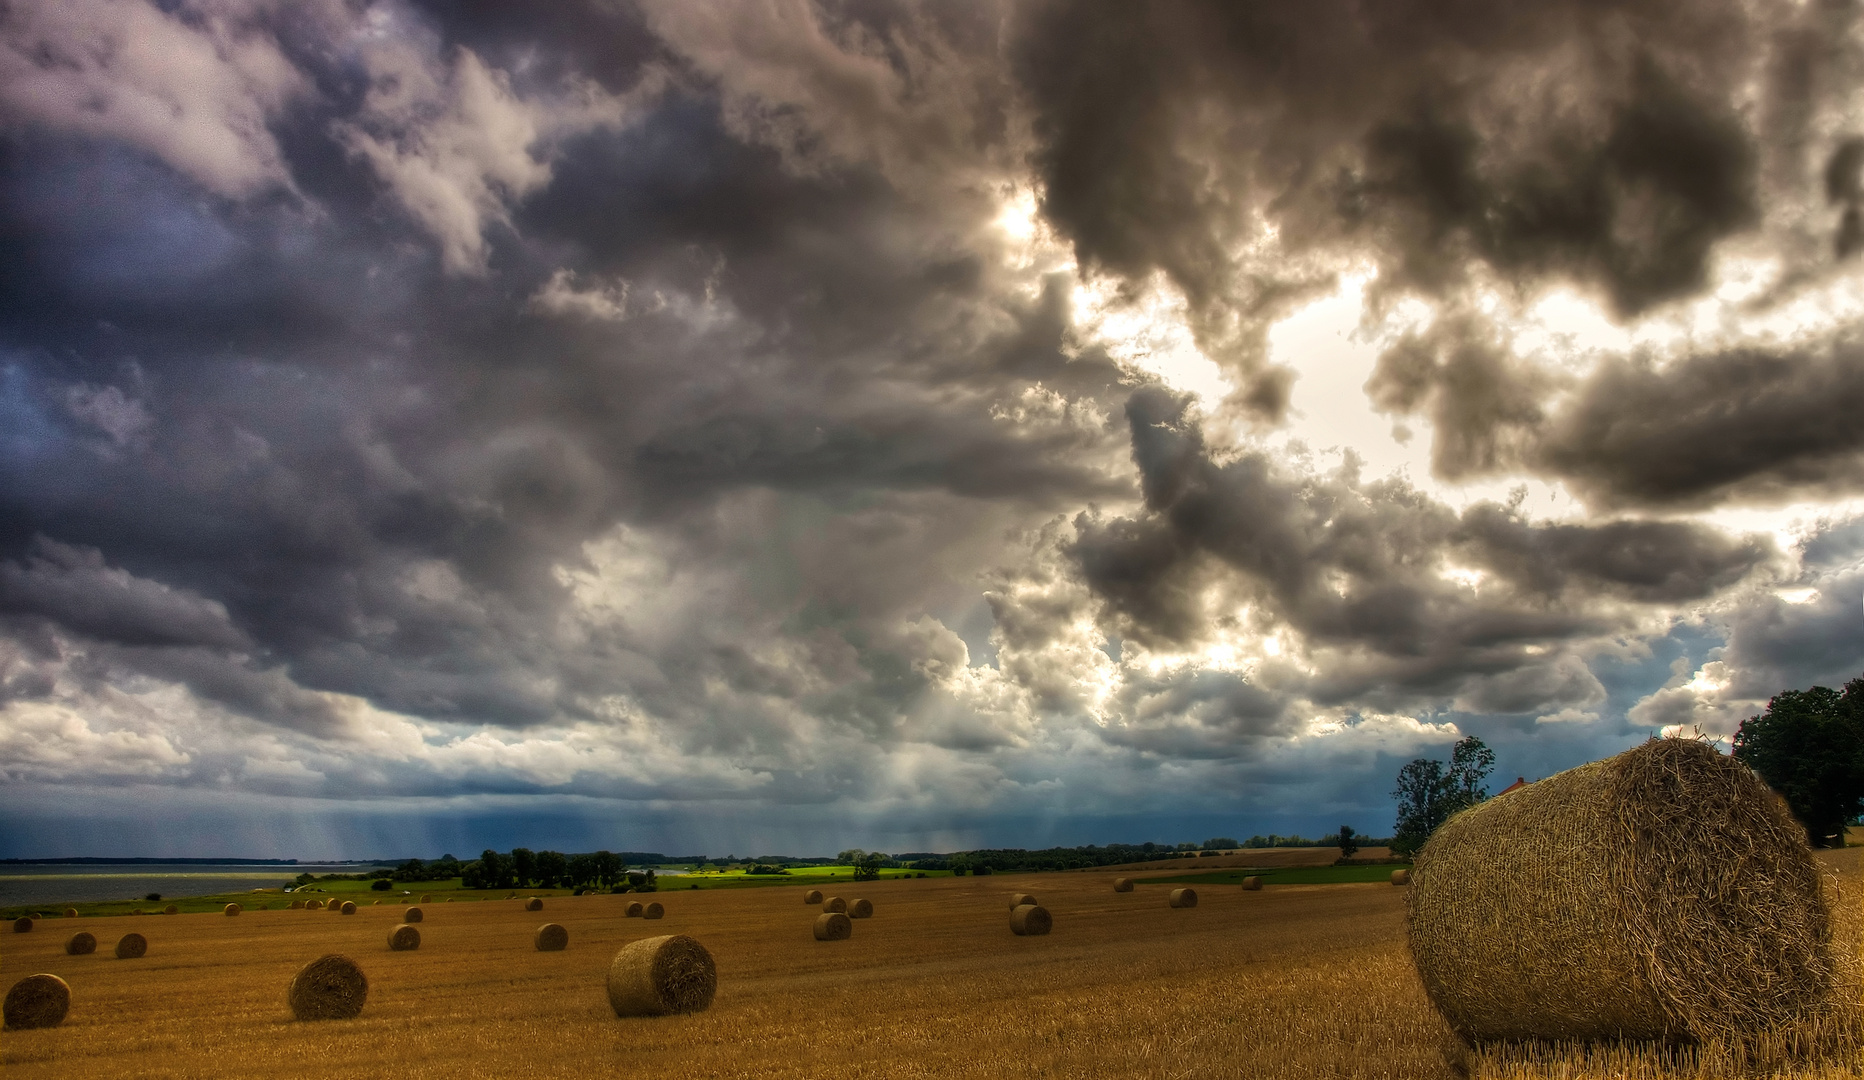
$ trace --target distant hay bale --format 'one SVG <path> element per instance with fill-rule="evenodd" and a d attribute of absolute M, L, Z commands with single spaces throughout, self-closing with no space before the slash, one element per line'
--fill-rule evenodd
<path fill-rule="evenodd" d="M 454 901 L 454 897 L 449 896 L 444 899 L 444 901 L 449 903 Z"/>
<path fill-rule="evenodd" d="M 146 913 L 140 908 L 135 908 L 129 913 L 133 916 L 141 916 Z"/>
<path fill-rule="evenodd" d="M 304 902 L 304 906 L 305 910 L 320 910 L 323 906 L 322 900 L 316 899 L 311 899 Z"/>
<path fill-rule="evenodd" d="M 534 946 L 539 951 L 561 951 L 567 948 L 569 937 L 566 928 L 557 923 L 547 923 L 538 928 L 534 936 Z"/>
<path fill-rule="evenodd" d="M 1036 905 L 1039 901 L 1032 895 L 1024 893 L 1012 893 L 1009 897 L 1009 908 L 1013 910 L 1017 907 L 1027 905 Z"/>
<path fill-rule="evenodd" d="M 646 904 L 641 917 L 646 920 L 657 920 L 663 918 L 664 914 L 664 907 L 658 902 L 650 902 Z"/>
<path fill-rule="evenodd" d="M 95 936 L 88 932 L 80 931 L 69 938 L 65 946 L 65 952 L 69 955 L 88 955 L 95 952 L 97 944 Z"/>
<path fill-rule="evenodd" d="M 542 910 L 543 906 L 543 902 L 541 898 L 535 897 L 529 897 L 525 903 L 525 910 L 533 912 Z"/>
<path fill-rule="evenodd" d="M 408 924 L 419 923 L 424 920 L 424 912 L 422 908 L 418 906 L 411 906 L 404 910 L 403 921 Z"/>
<path fill-rule="evenodd" d="M 641 902 L 635 901 L 627 904 L 625 911 L 625 916 L 631 918 L 637 918 L 642 917 L 644 906 Z"/>
<path fill-rule="evenodd" d="M 33 920 L 29 917 L 20 917 L 14 921 L 13 926 L 14 933 L 24 933 L 31 932 L 34 928 Z"/>
<path fill-rule="evenodd" d="M 804 900 L 806 905 L 816 905 L 821 903 L 823 899 L 823 895 L 819 890 L 811 889 L 805 893 Z"/>
<path fill-rule="evenodd" d="M 1131 892 L 1134 888 L 1134 882 L 1129 878 L 1122 877 L 1114 879 L 1113 886 L 1113 891 L 1118 892 Z"/>
<path fill-rule="evenodd" d="M 1408 886 L 1411 882 L 1411 871 L 1406 869 L 1399 869 L 1393 871 L 1390 876 L 1390 881 L 1393 886 Z"/>
<path fill-rule="evenodd" d="M 818 915 L 814 924 L 814 936 L 817 941 L 836 941 L 848 939 L 852 932 L 852 922 L 846 913 L 830 911 Z"/>
<path fill-rule="evenodd" d="M 847 901 L 840 897 L 829 897 L 822 902 L 822 908 L 825 913 L 847 913 Z"/>
<path fill-rule="evenodd" d="M 128 933 L 121 937 L 115 947 L 115 956 L 119 959 L 137 959 L 146 955 L 148 947 L 147 939 L 139 933 Z"/>
<path fill-rule="evenodd" d="M 1194 889 L 1186 887 L 1172 890 L 1169 897 L 1169 906 L 1173 908 L 1193 908 L 1197 906 L 1198 898 Z"/>
<path fill-rule="evenodd" d="M 368 982 L 360 967 L 348 957 L 337 954 L 327 954 L 305 965 L 292 979 L 287 994 L 288 1005 L 295 1018 L 301 1021 L 352 1018 L 360 1014 L 367 998 Z"/>
<path fill-rule="evenodd" d="M 873 913 L 873 905 L 869 900 L 856 898 L 849 906 L 847 913 L 851 919 L 861 919 L 870 918 Z"/>
<path fill-rule="evenodd" d="M 70 989 L 63 979 L 51 974 L 34 974 L 21 979 L 10 988 L 4 1000 L 3 1011 L 5 1028 L 14 1030 L 53 1027 L 63 1022 L 70 1005 Z"/>
<path fill-rule="evenodd" d="M 64 917 L 71 918 L 76 918 L 80 916 L 76 908 L 69 907 L 64 910 Z"/>
<path fill-rule="evenodd" d="M 179 914 L 180 912 L 178 905 L 171 904 L 164 908 L 164 914 L 169 915 Z"/>
<path fill-rule="evenodd" d="M 1851 968 L 1834 947 L 1828 884 L 1806 845 L 1805 831 L 1751 770 L 1700 741 L 1665 738 L 1498 796 L 1456 815 L 1434 834 L 1416 859 L 1408 892 L 1409 944 L 1426 992 L 1453 1029 L 1469 1040 L 1722 1040 L 1736 1043 L 1824 1018 L 1858 999 Z"/>
<path fill-rule="evenodd" d="M 358 910 L 357 905 L 351 901 L 344 901 L 339 910 L 342 915 L 354 915 Z"/>
<path fill-rule="evenodd" d="M 430 894 L 422 894 L 419 902 L 424 904 L 433 902 L 432 895 Z"/>
<path fill-rule="evenodd" d="M 1052 927 L 1052 918 L 1050 912 L 1040 905 L 1026 904 L 1012 909 L 1010 916 L 1010 928 L 1016 936 L 1038 936 L 1047 935 Z"/>
<path fill-rule="evenodd" d="M 391 951 L 413 951 L 419 948 L 421 938 L 419 930 L 415 926 L 404 923 L 396 926 L 388 935 L 388 946 Z"/>
<path fill-rule="evenodd" d="M 1241 888 L 1246 891 L 1259 891 L 1263 888 L 1261 878 L 1257 876 L 1246 876 L 1241 883 Z"/>
<path fill-rule="evenodd" d="M 634 941 L 620 949 L 611 962 L 607 979 L 607 992 L 612 1009 L 618 1017 L 653 1016 L 703 1011 L 710 1006 L 717 990 L 716 966 L 710 953 L 697 941 L 685 935 L 670 935 Z"/>
<path fill-rule="evenodd" d="M 372 906 L 379 906 L 382 902 L 380 899 L 372 901 Z"/>
<path fill-rule="evenodd" d="M 325 903 L 325 910 L 335 913 L 341 913 L 341 905 L 345 901 L 340 901 L 335 898 L 330 898 Z"/>
<path fill-rule="evenodd" d="M 224 906 L 223 911 L 224 915 L 231 917 L 240 915 L 243 909 L 241 905 L 237 903 L 229 903 Z"/>
<path fill-rule="evenodd" d="M 293 900 L 289 906 L 289 910 L 302 910 L 305 906 L 305 901 L 301 900 Z"/>

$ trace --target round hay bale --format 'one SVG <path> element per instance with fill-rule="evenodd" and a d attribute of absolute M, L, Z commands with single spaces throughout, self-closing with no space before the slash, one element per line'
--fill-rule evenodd
<path fill-rule="evenodd" d="M 345 902 L 334 898 L 329 898 L 325 903 L 325 910 L 335 913 L 341 913 L 341 904 Z"/>
<path fill-rule="evenodd" d="M 95 936 L 88 932 L 80 931 L 69 938 L 65 946 L 65 952 L 69 955 L 88 955 L 95 952 L 97 944 Z"/>
<path fill-rule="evenodd" d="M 418 950 L 420 943 L 420 932 L 415 926 L 404 923 L 396 926 L 388 935 L 388 946 L 391 951 L 407 951 Z"/>
<path fill-rule="evenodd" d="M 1173 908 L 1196 908 L 1198 899 L 1194 889 L 1186 887 L 1172 890 L 1169 897 L 1169 905 Z"/>
<path fill-rule="evenodd" d="M 13 926 L 14 933 L 24 933 L 31 932 L 34 927 L 33 920 L 29 917 L 20 917 L 14 921 Z"/>
<path fill-rule="evenodd" d="M 424 922 L 424 913 L 422 908 L 418 906 L 412 906 L 404 910 L 403 922 L 409 924 Z"/>
<path fill-rule="evenodd" d="M 805 893 L 804 900 L 806 905 L 816 905 L 821 903 L 823 899 L 823 895 L 819 890 L 811 889 Z"/>
<path fill-rule="evenodd" d="M 63 1022 L 70 1005 L 70 990 L 68 984 L 54 974 L 35 974 L 22 979 L 10 988 L 4 1000 L 3 1013 L 5 1027 L 12 1030 L 53 1027 Z"/>
<path fill-rule="evenodd" d="M 419 902 L 424 904 L 433 902 L 431 894 L 422 894 Z"/>
<path fill-rule="evenodd" d="M 852 922 L 846 914 L 841 912 L 825 912 L 817 916 L 814 925 L 814 936 L 817 941 L 835 941 L 848 939 L 852 932 Z"/>
<path fill-rule="evenodd" d="M 379 906 L 382 902 L 380 899 L 372 901 L 372 906 Z"/>
<path fill-rule="evenodd" d="M 132 910 L 130 914 L 133 916 L 141 916 L 145 914 L 144 910 L 140 908 L 137 908 Z"/>
<path fill-rule="evenodd" d="M 115 947 L 115 956 L 120 959 L 133 959 L 140 958 L 146 955 L 148 947 L 147 939 L 139 933 L 128 933 L 121 937 Z"/>
<path fill-rule="evenodd" d="M 1241 883 L 1241 888 L 1246 891 L 1259 891 L 1263 888 L 1261 878 L 1257 876 L 1246 876 Z"/>
<path fill-rule="evenodd" d="M 539 951 L 561 951 L 567 948 L 568 940 L 568 932 L 562 925 L 554 923 L 547 923 L 538 928 L 534 936 L 534 946 Z"/>
<path fill-rule="evenodd" d="M 525 910 L 533 912 L 542 910 L 543 906 L 543 902 L 541 898 L 535 897 L 529 897 L 525 903 Z"/>
<path fill-rule="evenodd" d="M 352 1018 L 360 1014 L 366 1000 L 368 985 L 366 977 L 358 965 L 348 957 L 337 954 L 328 954 L 309 963 L 296 974 L 289 985 L 287 998 L 289 1007 L 295 1018 L 302 1021 Z"/>
<path fill-rule="evenodd" d="M 848 909 L 846 900 L 839 897 L 829 897 L 822 902 L 822 910 L 826 913 L 846 913 Z"/>
<path fill-rule="evenodd" d="M 612 1009 L 618 1017 L 649 1016 L 697 1012 L 707 1009 L 715 996 L 717 983 L 716 968 L 712 956 L 699 942 L 685 935 L 670 935 L 634 941 L 620 949 L 612 960 L 607 979 L 607 992 Z"/>
<path fill-rule="evenodd" d="M 224 906 L 223 911 L 224 915 L 231 917 L 240 915 L 243 909 L 241 905 L 237 903 L 229 903 Z"/>
<path fill-rule="evenodd" d="M 648 920 L 657 920 L 663 918 L 664 914 L 664 907 L 658 902 L 648 902 L 642 913 L 642 918 Z"/>
<path fill-rule="evenodd" d="M 306 910 L 320 910 L 323 906 L 323 902 L 318 899 L 312 899 L 305 902 L 304 906 Z"/>
<path fill-rule="evenodd" d="M 289 906 L 289 910 L 302 910 L 305 906 L 305 902 L 302 900 L 293 900 Z"/>
<path fill-rule="evenodd" d="M 1699 741 L 1665 738 L 1524 786 L 1459 813 L 1437 831 L 1416 858 L 1407 897 L 1410 947 L 1427 994 L 1455 1031 L 1468 1040 L 1723 1039 L 1736 1043 L 1831 1011 L 1839 995 L 1855 1004 L 1857 991 L 1835 954 L 1826 881 L 1807 847 L 1805 830 L 1748 768 Z"/>
<path fill-rule="evenodd" d="M 358 910 L 357 905 L 351 901 L 344 901 L 339 910 L 342 915 L 354 915 Z"/>
<path fill-rule="evenodd" d="M 449 902 L 454 902 L 454 897 L 449 896 L 444 899 L 444 902 L 451 903 Z"/>
<path fill-rule="evenodd" d="M 1129 878 L 1122 877 L 1114 879 L 1113 885 L 1113 891 L 1118 892 L 1131 892 L 1134 888 L 1134 882 Z"/>
<path fill-rule="evenodd" d="M 164 915 L 173 915 L 181 913 L 178 905 L 171 904 L 164 908 Z"/>
<path fill-rule="evenodd" d="M 1010 926 L 1013 933 L 1018 936 L 1040 936 L 1048 934 L 1052 927 L 1052 916 L 1046 908 L 1033 904 L 1026 904 L 1014 908 L 1010 914 Z"/>
<path fill-rule="evenodd" d="M 1037 900 L 1033 895 L 1022 893 L 1012 893 L 1009 897 L 1009 908 L 1013 910 L 1016 907 L 1028 905 L 1037 905 Z"/>
<path fill-rule="evenodd" d="M 69 907 L 64 910 L 64 917 L 71 918 L 76 918 L 80 916 L 76 908 Z"/>
<path fill-rule="evenodd" d="M 873 912 L 873 906 L 871 902 L 865 899 L 857 899 L 849 905 L 847 913 L 850 918 L 857 919 L 871 918 Z"/>
<path fill-rule="evenodd" d="M 1411 881 L 1411 871 L 1407 869 L 1399 869 L 1393 871 L 1390 876 L 1390 881 L 1393 886 L 1408 886 Z"/>
<path fill-rule="evenodd" d="M 641 902 L 635 901 L 627 904 L 625 911 L 625 916 L 631 918 L 637 918 L 642 917 L 644 906 Z"/>

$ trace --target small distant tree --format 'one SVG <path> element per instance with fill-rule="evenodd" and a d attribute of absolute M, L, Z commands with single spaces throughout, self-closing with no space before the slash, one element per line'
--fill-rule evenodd
<path fill-rule="evenodd" d="M 521 888 L 529 887 L 536 877 L 536 854 L 529 849 L 515 847 L 510 854 L 511 872 L 516 887 Z"/>
<path fill-rule="evenodd" d="M 389 891 L 392 887 L 392 883 L 390 879 L 384 878 L 378 878 L 372 882 L 371 889 L 375 891 Z"/>
<path fill-rule="evenodd" d="M 1864 677 L 1847 683 L 1842 694 L 1824 686 L 1785 691 L 1770 700 L 1766 712 L 1743 721 L 1733 740 L 1733 756 L 1754 770 L 1782 798 L 1805 828 L 1812 846 L 1843 847 L 1845 824 L 1864 811 Z"/>
<path fill-rule="evenodd" d="M 568 875 L 567 859 L 562 853 L 548 850 L 535 854 L 535 872 L 538 884 L 542 887 L 557 887 L 565 882 Z"/>
<path fill-rule="evenodd" d="M 842 850 L 836 857 L 836 863 L 844 865 L 856 865 L 867 853 L 860 848 Z"/>
<path fill-rule="evenodd" d="M 1208 839 L 1203 843 L 1202 848 L 1209 851 L 1232 850 L 1241 846 L 1234 838 L 1217 837 Z"/>
<path fill-rule="evenodd" d="M 1349 826 L 1341 825 L 1338 835 L 1338 845 L 1342 859 L 1350 859 L 1359 849 L 1356 839 L 1357 833 Z"/>
<path fill-rule="evenodd" d="M 857 881 L 874 880 L 880 876 L 880 870 L 884 864 L 890 861 L 884 854 L 876 852 L 863 852 L 853 862 L 853 879 Z"/>

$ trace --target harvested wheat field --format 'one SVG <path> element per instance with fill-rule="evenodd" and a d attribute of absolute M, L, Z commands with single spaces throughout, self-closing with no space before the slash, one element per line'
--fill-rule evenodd
<path fill-rule="evenodd" d="M 145 960 L 65 955 L 62 935 L 18 935 L 0 958 L 0 984 L 45 971 L 70 983 L 71 1011 L 59 1028 L 7 1032 L 0 1053 L 7 1080 L 41 1077 L 221 1077 L 288 1071 L 330 1077 L 574 1077 L 619 1070 L 701 1077 L 1107 1077 L 1302 1076 L 1424 1078 L 1687 1077 L 1728 1075 L 1726 1060 L 1668 1061 L 1649 1048 L 1460 1050 L 1426 999 L 1405 946 L 1404 890 L 1381 884 L 1202 888 L 1196 909 L 1166 910 L 1167 887 L 1136 875 L 1133 893 L 1110 892 L 1104 875 L 1049 874 L 873 882 L 865 887 L 886 913 L 848 941 L 818 942 L 796 889 L 667 893 L 665 920 L 648 925 L 625 917 L 625 896 L 558 897 L 550 910 L 571 941 L 562 953 L 536 950 L 537 919 L 520 900 L 456 903 L 424 921 L 419 951 L 391 952 L 385 942 L 400 909 L 365 909 L 347 920 L 310 919 L 286 910 L 169 917 L 153 928 Z M 707 1012 L 618 1020 L 607 998 L 607 973 L 618 949 L 636 939 L 685 934 L 699 941 L 717 962 L 717 996 Z M 354 958 L 368 978 L 368 1002 L 358 1019 L 302 1022 L 291 1019 L 285 990 L 303 965 L 332 952 Z M 1014 936 L 1005 917 L 1006 886 L 1038 893 L 1055 920 L 1048 936 Z M 1864 1058 L 1856 1053 L 1784 1075 L 1820 1080 L 1857 1076 Z M 1821 856 L 1843 870 L 1855 905 L 1860 874 L 1856 850 Z M 90 918 L 75 925 L 110 938 L 114 920 Z"/>

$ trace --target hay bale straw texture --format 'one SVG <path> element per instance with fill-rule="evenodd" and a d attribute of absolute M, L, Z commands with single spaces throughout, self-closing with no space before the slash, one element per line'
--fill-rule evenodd
<path fill-rule="evenodd" d="M 1198 898 L 1194 889 L 1186 887 L 1172 890 L 1169 897 L 1169 905 L 1173 908 L 1193 908 L 1197 906 Z"/>
<path fill-rule="evenodd" d="M 63 913 L 66 918 L 76 918 L 80 916 L 77 909 L 69 907 Z"/>
<path fill-rule="evenodd" d="M 819 890 L 811 889 L 806 892 L 804 898 L 805 904 L 813 906 L 821 903 L 823 899 L 823 895 Z"/>
<path fill-rule="evenodd" d="M 852 922 L 846 914 L 841 912 L 826 912 L 816 917 L 814 925 L 814 938 L 819 941 L 834 941 L 845 940 L 851 937 L 852 929 Z"/>
<path fill-rule="evenodd" d="M 410 924 L 423 922 L 424 918 L 424 913 L 422 908 L 418 906 L 411 906 L 404 911 L 403 921 Z"/>
<path fill-rule="evenodd" d="M 533 897 L 529 897 L 525 904 L 525 910 L 533 912 L 542 910 L 543 906 L 543 902 L 541 898 Z"/>
<path fill-rule="evenodd" d="M 822 902 L 822 908 L 824 912 L 847 913 L 847 903 L 842 897 L 829 897 Z"/>
<path fill-rule="evenodd" d="M 1046 908 L 1033 904 L 1025 904 L 1012 909 L 1010 916 L 1010 926 L 1013 933 L 1018 936 L 1043 936 L 1049 933 L 1052 927 L 1052 916 Z"/>
<path fill-rule="evenodd" d="M 14 921 L 13 926 L 14 933 L 24 933 L 31 932 L 34 927 L 33 920 L 29 917 L 20 917 Z"/>
<path fill-rule="evenodd" d="M 1262 882 L 1259 876 L 1246 876 L 1241 883 L 1241 888 L 1246 891 L 1260 891 L 1262 888 Z"/>
<path fill-rule="evenodd" d="M 293 977 L 288 990 L 288 1005 L 295 1018 L 302 1021 L 352 1018 L 360 1014 L 365 1003 L 368 989 L 367 978 L 355 961 L 339 954 L 328 954 L 310 962 Z"/>
<path fill-rule="evenodd" d="M 70 990 L 68 984 L 54 974 L 35 974 L 22 979 L 10 988 L 4 1000 L 3 1012 L 5 1027 L 12 1030 L 53 1027 L 63 1022 L 70 1005 Z"/>
<path fill-rule="evenodd" d="M 95 952 L 97 944 L 95 936 L 88 932 L 79 931 L 69 938 L 65 946 L 65 952 L 69 955 L 88 955 Z"/>
<path fill-rule="evenodd" d="M 642 917 L 644 906 L 641 902 L 635 901 L 627 904 L 625 911 L 625 917 L 634 918 Z"/>
<path fill-rule="evenodd" d="M 344 901 L 339 910 L 342 915 L 352 915 L 356 913 L 358 909 L 355 903 L 350 901 Z"/>
<path fill-rule="evenodd" d="M 140 958 L 146 955 L 148 947 L 147 939 L 139 933 L 128 933 L 121 937 L 115 947 L 115 956 L 120 959 L 133 959 Z"/>
<path fill-rule="evenodd" d="M 1408 886 L 1411 882 L 1411 871 L 1404 869 L 1400 869 L 1392 872 L 1390 879 L 1392 885 L 1397 886 Z"/>
<path fill-rule="evenodd" d="M 670 935 L 634 941 L 618 951 L 610 965 L 607 980 L 608 999 L 617 1017 L 650 1016 L 697 1012 L 707 1009 L 715 996 L 717 984 L 716 967 L 712 956 L 696 939 L 683 935 Z"/>
<path fill-rule="evenodd" d="M 418 929 L 411 925 L 405 923 L 396 926 L 388 936 L 388 946 L 391 951 L 409 951 L 418 950 L 420 943 L 420 933 Z"/>
<path fill-rule="evenodd" d="M 424 904 L 433 902 L 431 894 L 422 894 L 419 902 Z"/>
<path fill-rule="evenodd" d="M 1807 847 L 1804 828 L 1749 769 L 1700 741 L 1665 738 L 1525 786 L 1461 812 L 1437 830 L 1416 858 L 1407 897 L 1410 947 L 1428 996 L 1458 1033 L 1471 1040 L 1720 1039 L 1735 1041 L 1811 1021 L 1833 1009 L 1839 993 L 1856 1002 L 1851 966 L 1835 959 L 1826 881 Z"/>
<path fill-rule="evenodd" d="M 302 910 L 305 906 L 305 902 L 302 900 L 293 900 L 289 906 L 289 910 Z"/>
<path fill-rule="evenodd" d="M 304 906 L 306 910 L 320 910 L 323 906 L 322 900 L 312 899 L 305 902 Z"/>
<path fill-rule="evenodd" d="M 664 907 L 658 902 L 649 902 L 643 910 L 641 918 L 648 920 L 656 920 L 661 919 L 664 915 Z"/>
<path fill-rule="evenodd" d="M 243 909 L 241 905 L 237 903 L 229 903 L 224 906 L 223 911 L 225 915 L 230 917 L 240 915 Z"/>
<path fill-rule="evenodd" d="M 1022 893 L 1012 893 L 1009 897 L 1009 908 L 1013 910 L 1017 907 L 1027 905 L 1034 905 L 1038 903 L 1037 899 L 1033 895 Z"/>
<path fill-rule="evenodd" d="M 1132 892 L 1134 888 L 1134 882 L 1129 878 L 1122 877 L 1114 879 L 1113 886 L 1113 891 L 1118 892 Z"/>
<path fill-rule="evenodd" d="M 847 913 L 850 918 L 857 919 L 871 918 L 873 912 L 873 904 L 867 899 L 856 899 L 849 906 Z"/>
<path fill-rule="evenodd" d="M 569 937 L 567 929 L 557 923 L 548 923 L 539 927 L 534 936 L 534 946 L 539 951 L 562 951 L 567 948 Z"/>

